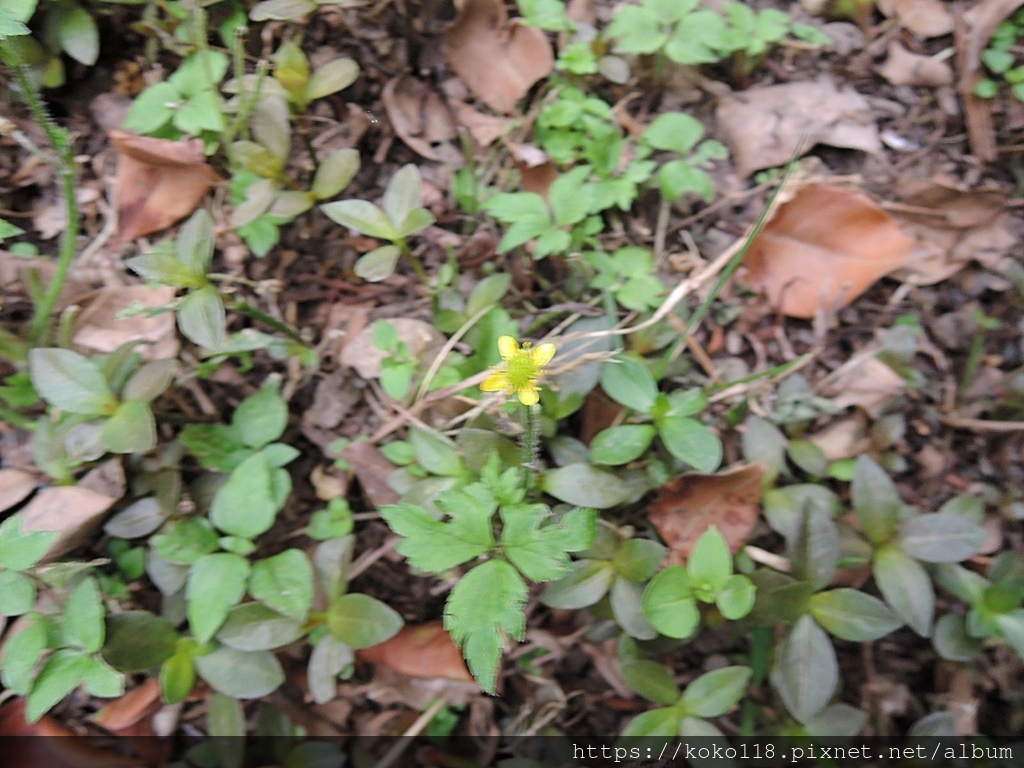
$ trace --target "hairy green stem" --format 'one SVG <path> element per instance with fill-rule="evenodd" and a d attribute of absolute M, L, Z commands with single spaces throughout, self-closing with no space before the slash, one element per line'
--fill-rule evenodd
<path fill-rule="evenodd" d="M 534 492 L 534 480 L 537 468 L 537 461 L 539 454 L 539 436 L 538 423 L 539 405 L 524 405 L 525 416 L 524 421 L 524 430 L 522 443 L 523 455 L 522 464 L 525 470 L 524 485 L 526 489 L 528 502 L 532 497 Z"/>
<path fill-rule="evenodd" d="M 75 253 L 79 227 L 77 202 L 75 198 L 75 167 L 73 149 L 68 132 L 54 123 L 47 112 L 38 88 L 29 76 L 24 64 L 10 48 L 2 48 L 0 52 L 4 62 L 12 69 L 24 100 L 28 106 L 35 120 L 39 124 L 56 153 L 55 161 L 61 181 L 67 225 L 63 232 L 56 270 L 42 295 L 35 304 L 34 313 L 28 329 L 28 342 L 33 346 L 45 343 L 50 317 L 62 291 Z"/>

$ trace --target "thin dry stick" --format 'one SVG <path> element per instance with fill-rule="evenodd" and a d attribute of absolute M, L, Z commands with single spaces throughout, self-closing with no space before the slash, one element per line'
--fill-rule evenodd
<path fill-rule="evenodd" d="M 412 742 L 412 738 L 418 735 L 430 722 L 437 713 L 448 703 L 447 694 L 443 693 L 431 706 L 420 715 L 400 738 L 374 766 L 374 768 L 389 768 L 402 754 Z"/>
<path fill-rule="evenodd" d="M 987 432 L 1006 433 L 1020 431 L 1024 431 L 1024 421 L 1003 421 L 987 420 L 961 417 L 954 414 L 938 416 L 941 422 L 951 427 L 980 432 Z"/>

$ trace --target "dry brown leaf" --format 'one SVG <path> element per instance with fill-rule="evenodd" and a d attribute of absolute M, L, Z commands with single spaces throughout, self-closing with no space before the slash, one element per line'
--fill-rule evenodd
<path fill-rule="evenodd" d="M 928 285 L 947 279 L 973 259 L 996 271 L 1017 240 L 1009 230 L 1009 216 L 1003 212 L 1008 197 L 1001 190 L 986 188 L 972 190 L 962 189 L 942 180 L 910 181 L 896 187 L 902 201 L 891 213 L 904 232 L 930 247 L 914 258 L 895 276 L 914 285 Z"/>
<path fill-rule="evenodd" d="M 779 208 L 778 212 L 751 245 L 744 260 L 748 282 L 766 293 L 773 307 L 790 317 L 813 318 L 821 307 L 828 309 L 847 306 L 880 277 L 904 265 L 918 247 L 917 243 L 903 233 L 891 218 L 863 194 L 844 188 L 820 185 L 808 185 L 799 189 L 792 200 Z"/>
<path fill-rule="evenodd" d="M 477 97 L 495 111 L 509 113 L 515 109 L 516 103 L 536 82 L 550 73 L 554 60 L 551 44 L 542 30 L 522 24 L 517 18 L 510 22 L 502 0 L 466 0 L 456 20 L 445 33 L 448 59 L 454 71 Z"/>
<path fill-rule="evenodd" d="M 118 209 L 118 244 L 167 228 L 192 213 L 209 190 L 220 178 L 205 162 L 202 140 L 175 141 L 139 136 L 120 130 L 111 130 L 109 136 L 118 153 L 115 192 Z"/>
<path fill-rule="evenodd" d="M 734 555 L 745 544 L 760 514 L 760 503 L 764 465 L 758 462 L 713 475 L 691 473 L 685 474 L 662 485 L 650 506 L 648 517 L 670 550 L 665 564 L 680 564 L 685 562 L 697 540 L 712 524 L 720 530 Z"/>
<path fill-rule="evenodd" d="M 867 451 L 870 447 L 871 442 L 866 433 L 865 417 L 856 411 L 853 415 L 833 421 L 817 432 L 807 438 L 820 448 L 827 459 L 833 461 L 856 457 Z"/>
<path fill-rule="evenodd" d="M 1005 191 L 994 187 L 971 189 L 965 189 L 943 179 L 897 181 L 896 190 L 902 204 L 909 207 L 900 211 L 903 216 L 924 221 L 934 225 L 943 225 L 953 228 L 962 229 L 985 225 L 997 218 L 1003 211 L 1009 198 Z"/>
<path fill-rule="evenodd" d="M 560 175 L 558 169 L 543 150 L 532 144 L 507 141 L 505 145 L 511 153 L 520 174 L 520 190 L 528 192 L 533 192 L 540 195 L 546 199 L 551 185 Z"/>
<path fill-rule="evenodd" d="M 887 60 L 876 71 L 893 85 L 903 85 L 933 87 L 951 85 L 954 79 L 953 69 L 946 62 L 933 57 L 908 52 L 897 40 L 890 44 Z"/>
<path fill-rule="evenodd" d="M 835 404 L 840 408 L 855 406 L 862 408 L 873 417 L 878 417 L 886 404 L 904 390 L 906 383 L 903 378 L 884 363 L 873 357 L 866 357 L 861 362 L 845 369 L 832 379 L 823 394 L 834 399 Z"/>
<path fill-rule="evenodd" d="M 475 142 L 483 149 L 506 134 L 513 124 L 513 120 L 509 118 L 484 114 L 462 101 L 455 101 L 453 105 L 458 122 L 466 128 Z"/>
<path fill-rule="evenodd" d="M 388 483 L 388 478 L 397 468 L 371 443 L 364 441 L 357 441 L 349 444 L 342 452 L 342 457 L 352 468 L 368 500 L 376 507 L 400 502 L 400 497 Z"/>
<path fill-rule="evenodd" d="M 397 634 L 383 643 L 358 651 L 357 657 L 363 661 L 386 666 L 403 675 L 418 678 L 439 678 L 471 682 L 473 678 L 466 666 L 461 653 L 439 620 L 416 626 L 406 626 Z"/>
<path fill-rule="evenodd" d="M 754 89 L 726 96 L 720 100 L 716 114 L 725 142 L 730 148 L 738 175 L 746 177 L 758 170 L 780 165 L 790 160 L 797 151 L 807 152 L 816 144 L 855 149 L 871 153 L 880 152 L 881 144 L 872 108 L 863 96 L 851 88 L 840 89 L 828 76 L 814 81 L 791 83 Z"/>
<path fill-rule="evenodd" d="M 91 718 L 92 722 L 115 734 L 153 735 L 151 723 L 146 723 L 145 734 L 136 730 L 137 726 L 152 716 L 161 706 L 161 692 L 160 683 L 157 678 L 149 678 L 139 686 L 104 706 Z"/>
<path fill-rule="evenodd" d="M 25 718 L 25 700 L 17 697 L 0 707 L 0 737 L 41 737 L 37 738 L 4 738 L 3 768 L 93 768 L 125 768 L 144 765 L 143 761 L 97 747 L 84 738 L 70 738 L 76 735 L 49 715 L 44 715 L 34 723 L 28 723 Z"/>
<path fill-rule="evenodd" d="M 0 470 L 0 511 L 8 510 L 18 504 L 26 498 L 36 489 L 37 481 L 31 473 L 15 469 L 8 468 Z"/>
<path fill-rule="evenodd" d="M 149 360 L 176 357 L 180 345 L 175 329 L 174 313 L 168 312 L 153 316 L 142 313 L 119 319 L 119 314 L 134 304 L 151 308 L 169 304 L 174 300 L 175 288 L 170 286 L 150 287 L 143 284 L 118 287 L 107 287 L 97 291 L 83 301 L 84 309 L 76 318 L 73 333 L 73 343 L 84 352 L 110 353 L 125 343 L 137 341 L 142 343 L 135 349 Z"/>
<path fill-rule="evenodd" d="M 878 9 L 888 17 L 896 17 L 900 25 L 905 29 L 924 38 L 936 37 L 949 34 L 953 31 L 953 18 L 941 0 L 877 0 Z"/>
<path fill-rule="evenodd" d="M 45 531 L 58 532 L 59 536 L 47 551 L 43 560 L 48 561 L 65 554 L 85 541 L 99 526 L 105 514 L 117 499 L 80 486 L 47 487 L 38 492 L 22 511 L 23 532 Z"/>
<path fill-rule="evenodd" d="M 383 88 L 382 101 L 393 128 L 398 135 L 410 148 L 427 159 L 438 161 L 443 159 L 436 147 L 447 142 L 457 135 L 454 120 L 447 106 L 436 91 L 422 81 L 403 73 L 391 79 Z"/>
<path fill-rule="evenodd" d="M 387 351 L 378 349 L 373 340 L 374 329 L 379 322 L 387 322 L 393 325 L 400 341 L 406 344 L 410 353 L 422 361 L 428 361 L 442 347 L 446 339 L 433 325 L 414 318 L 389 318 L 383 321 L 377 321 L 364 328 L 346 344 L 340 358 L 342 364 L 353 368 L 364 380 L 380 377 L 382 361 L 392 354 Z"/>

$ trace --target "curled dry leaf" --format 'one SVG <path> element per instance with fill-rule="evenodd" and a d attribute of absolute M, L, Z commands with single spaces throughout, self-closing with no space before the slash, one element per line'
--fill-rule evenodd
<path fill-rule="evenodd" d="M 382 664 L 403 675 L 418 678 L 440 678 L 470 682 L 473 678 L 466 666 L 461 653 L 439 620 L 416 626 L 407 626 L 387 641 L 360 651 L 356 654 L 361 660 L 376 664 Z"/>
<path fill-rule="evenodd" d="M 882 276 L 904 265 L 918 247 L 917 243 L 902 232 L 891 218 L 863 194 L 844 188 L 820 185 L 808 185 L 798 190 L 794 198 L 783 206 L 751 245 L 744 260 L 747 270 L 747 281 L 766 293 L 773 307 L 790 317 L 813 318 L 819 309 L 845 307 Z"/>
<path fill-rule="evenodd" d="M 133 305 L 153 308 L 172 303 L 176 288 L 169 286 L 150 287 L 145 284 L 102 288 L 86 298 L 84 310 L 76 317 L 73 333 L 73 344 L 87 352 L 108 354 L 127 342 L 142 342 L 136 350 L 149 360 L 176 357 L 180 344 L 175 330 L 174 315 L 169 312 L 153 316 L 142 313 L 120 318 L 121 313 Z"/>
<path fill-rule="evenodd" d="M 202 140 L 175 141 L 139 136 L 120 130 L 112 130 L 109 135 L 118 153 L 115 189 L 119 220 L 117 242 L 122 243 L 168 227 L 192 213 L 209 190 L 220 178 L 205 162 Z"/>
<path fill-rule="evenodd" d="M 110 732 L 120 735 L 154 735 L 150 719 L 161 707 L 161 692 L 159 680 L 155 678 L 149 678 L 140 685 L 104 706 L 91 718 L 92 722 Z"/>
<path fill-rule="evenodd" d="M 855 406 L 862 408 L 873 417 L 878 417 L 886 404 L 904 390 L 907 382 L 887 365 L 874 357 L 867 357 L 857 364 L 846 368 L 831 380 L 827 388 L 822 392 L 825 396 L 834 398 L 835 405 L 840 408 Z"/>
<path fill-rule="evenodd" d="M 898 278 L 917 285 L 928 285 L 949 278 L 973 259 L 995 270 L 1017 241 L 1009 229 L 1009 216 L 1003 213 L 1008 197 L 1004 191 L 992 188 L 964 189 L 942 179 L 908 181 L 896 186 L 900 202 L 891 212 L 903 231 L 928 246 L 896 274 Z"/>
<path fill-rule="evenodd" d="M 933 87 L 951 85 L 954 79 L 953 70 L 949 64 L 937 58 L 908 52 L 897 40 L 890 44 L 887 60 L 877 70 L 887 81 L 894 85 L 903 85 Z"/>
<path fill-rule="evenodd" d="M 723 138 L 731 151 L 737 172 L 743 178 L 755 171 L 785 163 L 798 151 L 807 153 L 816 143 L 874 153 L 880 151 L 881 145 L 872 108 L 863 96 L 851 88 L 840 89 L 828 76 L 814 81 L 791 83 L 750 90 L 722 97 L 715 114 L 723 133 Z"/>
<path fill-rule="evenodd" d="M 398 136 L 413 150 L 427 159 L 438 161 L 443 159 L 436 148 L 456 136 L 455 122 L 447 106 L 436 91 L 422 81 L 403 73 L 391 79 L 382 90 L 382 100 L 391 123 Z"/>
<path fill-rule="evenodd" d="M 58 532 L 58 537 L 44 555 L 43 562 L 62 556 L 86 540 L 99 526 L 105 514 L 117 499 L 80 486 L 55 486 L 40 490 L 22 510 L 23 531 L 27 533 L 37 531 Z"/>
<path fill-rule="evenodd" d="M 511 128 L 513 120 L 509 118 L 485 114 L 475 109 L 463 101 L 454 101 L 453 106 L 458 122 L 468 130 L 472 138 L 481 148 L 486 147 L 507 133 Z"/>
<path fill-rule="evenodd" d="M 509 113 L 513 111 L 518 100 L 525 95 L 532 85 L 551 72 L 554 60 L 551 44 L 542 30 L 522 24 L 518 19 L 509 21 L 504 3 L 500 0 L 465 0 L 457 19 L 444 35 L 448 50 L 448 59 L 454 71 L 477 97 L 495 111 Z"/>
<path fill-rule="evenodd" d="M 662 485 L 650 506 L 648 517 L 670 550 L 665 564 L 679 564 L 685 562 L 697 540 L 713 524 L 720 530 L 734 555 L 745 544 L 759 516 L 764 465 L 758 462 L 725 472 L 709 475 L 694 473 L 685 474 Z"/>
<path fill-rule="evenodd" d="M 558 169 L 544 151 L 534 145 L 512 142 L 505 142 L 513 157 L 520 175 L 520 187 L 522 191 L 533 192 L 539 194 L 546 199 L 551 185 L 560 175 Z"/>
<path fill-rule="evenodd" d="M 903 28 L 924 38 L 938 37 L 953 32 L 953 17 L 941 0 L 877 0 L 878 9 L 888 17 L 895 17 Z"/>

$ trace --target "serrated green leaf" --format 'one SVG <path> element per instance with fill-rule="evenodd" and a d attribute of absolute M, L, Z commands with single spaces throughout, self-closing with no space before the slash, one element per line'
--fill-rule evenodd
<path fill-rule="evenodd" d="M 86 415 L 105 415 L 113 412 L 117 406 L 117 401 L 99 367 L 94 361 L 70 350 L 55 348 L 37 348 L 29 352 L 29 370 L 33 386 L 39 394 L 51 404 L 67 412 Z"/>
<path fill-rule="evenodd" d="M 306 554 L 297 549 L 288 549 L 272 557 L 256 562 L 252 568 L 249 590 L 253 597 L 276 611 L 298 621 L 304 621 L 312 605 L 313 593 L 313 568 Z"/>
<path fill-rule="evenodd" d="M 688 114 L 674 112 L 659 115 L 644 132 L 643 140 L 656 149 L 673 151 L 684 156 L 690 152 L 704 134 L 704 128 L 700 121 Z"/>
<path fill-rule="evenodd" d="M 214 553 L 199 558 L 190 568 L 186 588 L 187 612 L 190 627 L 197 640 L 202 643 L 208 642 L 224 622 L 230 609 L 240 602 L 245 593 L 250 570 L 249 564 L 244 557 L 231 553 Z"/>
<path fill-rule="evenodd" d="M 420 507 L 409 504 L 388 505 L 380 509 L 381 514 L 393 531 L 406 538 L 395 547 L 414 567 L 433 572 L 443 571 L 479 556 L 493 549 L 494 543 L 491 521 L 495 506 L 488 507 L 460 492 L 453 492 L 445 500 L 445 509 L 450 518 L 444 522 L 437 520 Z"/>
<path fill-rule="evenodd" d="M 500 508 L 503 522 L 502 545 L 509 560 L 526 576 L 536 582 L 550 581 L 563 575 L 571 568 L 567 552 L 585 549 L 593 539 L 596 516 L 593 510 L 575 510 L 560 521 L 541 526 L 550 513 L 545 504 L 519 505 Z"/>
<path fill-rule="evenodd" d="M 36 678 L 36 668 L 47 646 L 48 634 L 43 620 L 37 620 L 27 624 L 23 629 L 5 639 L 3 657 L 0 661 L 0 678 L 5 688 L 20 695 L 27 695 Z"/>
<path fill-rule="evenodd" d="M 498 668 L 505 636 L 521 641 L 525 633 L 524 608 L 528 594 L 526 585 L 513 567 L 503 560 L 495 559 L 485 562 L 468 572 L 458 583 L 451 593 L 445 608 L 444 625 L 462 651 L 475 678 L 485 691 L 493 693 L 496 686 Z"/>
<path fill-rule="evenodd" d="M 67 649 L 59 649 L 48 658 L 35 681 L 26 701 L 25 716 L 29 723 L 35 722 L 79 685 L 90 664 L 90 657 L 80 652 Z"/>
<path fill-rule="evenodd" d="M 382 602 L 363 594 L 356 593 L 338 596 L 332 600 L 327 612 L 328 626 L 333 637 L 354 649 L 365 648 L 383 642 L 396 634 L 402 627 L 404 622 L 399 614 Z"/>
<path fill-rule="evenodd" d="M 36 595 L 35 582 L 24 574 L 9 570 L 0 570 L 0 616 L 19 616 L 32 611 L 35 605 Z"/>
<path fill-rule="evenodd" d="M 24 533 L 22 529 L 22 515 L 15 514 L 0 522 L 0 564 L 10 571 L 22 571 L 32 567 L 40 561 L 52 544 L 59 536 L 58 532 L 39 531 Z"/>

